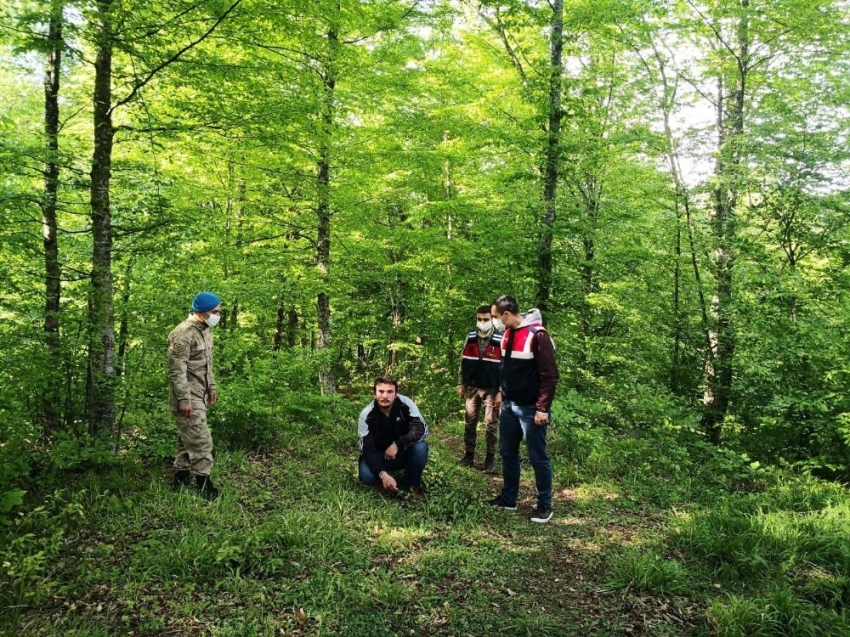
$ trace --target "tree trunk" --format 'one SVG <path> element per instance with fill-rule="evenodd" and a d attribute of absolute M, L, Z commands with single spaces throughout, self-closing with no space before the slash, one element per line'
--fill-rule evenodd
<path fill-rule="evenodd" d="M 665 142 L 665 153 L 671 177 L 675 186 L 674 201 L 676 228 L 674 249 L 675 257 L 673 284 L 673 320 L 670 383 L 671 392 L 680 395 L 687 391 L 683 386 L 681 367 L 681 351 L 684 338 L 684 316 L 681 306 L 683 223 L 687 234 L 691 262 L 698 295 L 702 321 L 702 332 L 706 344 L 710 344 L 708 313 L 694 240 L 689 191 L 683 177 L 677 144 L 670 121 L 673 106 L 676 102 L 677 86 L 676 82 L 668 78 L 665 60 L 654 42 L 650 42 L 653 53 L 652 57 L 657 65 L 658 80 L 663 90 L 659 105 L 664 124 Z M 648 60 L 640 57 L 651 78 L 654 71 Z M 708 345 L 705 351 L 710 352 Z"/>
<path fill-rule="evenodd" d="M 110 199 L 110 185 L 113 137 L 111 79 L 113 40 L 110 11 L 112 0 L 100 0 L 97 4 L 99 33 L 95 66 L 94 95 L 94 149 L 91 173 L 91 217 L 93 240 L 91 283 L 91 297 L 89 308 L 90 347 L 89 356 L 89 368 L 91 377 L 89 425 L 91 434 L 104 438 L 113 435 L 115 420 L 114 379 L 115 375 L 114 359 L 115 349 L 113 283 L 112 276 L 112 237 Z"/>
<path fill-rule="evenodd" d="M 276 352 L 280 351 L 283 341 L 284 327 L 285 311 L 283 299 L 278 301 L 275 325 L 275 331 L 273 343 L 273 351 Z"/>
<path fill-rule="evenodd" d="M 595 336 L 594 325 L 590 296 L 597 291 L 595 252 L 596 248 L 595 241 L 598 220 L 600 193 L 597 179 L 591 174 L 585 176 L 582 192 L 583 201 L 587 216 L 586 229 L 583 234 L 582 241 L 584 256 L 581 269 L 582 293 L 582 306 L 580 319 L 581 331 L 583 342 L 580 357 L 582 365 L 586 365 L 589 359 L 588 354 L 590 343 Z"/>
<path fill-rule="evenodd" d="M 733 284 L 735 225 L 736 206 L 739 195 L 742 163 L 742 137 L 744 129 L 744 107 L 749 59 L 749 33 L 748 16 L 749 0 L 741 0 L 741 12 L 737 27 L 736 73 L 734 79 L 734 92 L 725 96 L 725 84 L 722 79 L 718 83 L 718 153 L 715 169 L 716 183 L 713 195 L 714 202 L 711 226 L 714 243 L 714 256 L 713 260 L 715 290 L 711 305 L 710 354 L 707 358 L 703 401 L 704 405 L 702 424 L 711 441 L 720 445 L 723 421 L 728 411 L 731 396 L 735 342 L 734 331 L 730 318 Z"/>
<path fill-rule="evenodd" d="M 543 211 L 538 249 L 538 286 L 536 300 L 538 308 L 544 311 L 548 308 L 552 282 L 552 250 L 554 223 L 556 216 L 556 199 L 559 170 L 562 84 L 563 78 L 563 66 L 562 61 L 564 4 L 563 0 L 554 0 L 551 4 L 553 14 L 551 25 L 550 48 L 550 69 L 548 107 L 548 119 L 543 190 Z"/>
<path fill-rule="evenodd" d="M 131 278 L 133 266 L 133 256 L 128 259 L 124 274 L 121 291 L 121 318 L 119 323 L 118 338 L 117 366 L 118 374 L 123 377 L 126 375 L 126 353 L 129 336 L 129 309 L 131 294 Z"/>
<path fill-rule="evenodd" d="M 673 276 L 673 289 L 672 293 L 673 313 L 672 346 L 670 376 L 670 391 L 675 395 L 679 395 L 681 390 L 681 347 L 683 331 L 681 305 L 681 263 L 682 249 L 681 226 L 682 216 L 680 210 L 678 195 L 675 203 L 676 217 L 676 223 L 674 249 L 675 258 Z"/>
<path fill-rule="evenodd" d="M 402 306 L 403 290 L 404 286 L 400 276 L 396 273 L 394 286 L 390 288 L 389 293 L 391 309 L 392 325 L 392 341 L 397 342 L 400 336 L 398 333 L 403 321 L 403 310 Z M 392 370 L 398 365 L 399 360 L 397 347 L 393 347 L 390 352 L 388 363 L 387 372 L 392 374 Z M 391 262 L 395 264 L 397 262 L 396 255 L 391 255 Z"/>
<path fill-rule="evenodd" d="M 43 244 L 45 264 L 45 307 L 43 328 L 47 353 L 47 360 L 41 409 L 43 435 L 48 438 L 59 426 L 59 406 L 61 402 L 61 371 L 62 367 L 60 336 L 61 267 L 59 260 L 57 209 L 57 197 L 59 181 L 59 107 L 58 98 L 60 86 L 61 55 L 64 44 L 62 37 L 62 2 L 55 2 L 51 8 L 48 30 L 48 50 L 44 81 L 44 125 L 47 159 L 43 170 L 44 178 L 44 195 L 42 203 Z"/>
<path fill-rule="evenodd" d="M 454 185 L 450 159 L 446 159 L 444 164 L 443 189 L 444 199 L 446 203 L 446 240 L 450 242 L 453 238 L 453 216 L 452 209 L 449 203 L 454 197 Z M 443 142 L 446 143 L 449 141 L 449 135 L 447 130 L 443 137 Z M 450 262 L 447 266 L 450 274 L 451 271 Z"/>
<path fill-rule="evenodd" d="M 317 296 L 318 331 L 316 338 L 316 349 L 320 352 L 329 348 L 331 341 L 330 314 L 330 298 L 328 293 L 331 237 L 330 175 L 331 169 L 331 151 L 334 117 L 336 72 L 334 66 L 336 49 L 340 45 L 337 30 L 332 27 L 327 32 L 328 47 L 331 52 L 330 59 L 324 68 L 322 109 L 320 117 L 320 125 L 321 129 L 317 168 L 317 229 L 316 267 L 319 273 L 320 291 Z M 322 392 L 335 393 L 335 384 L 333 375 L 327 363 L 323 361 L 319 376 Z"/>
<path fill-rule="evenodd" d="M 293 307 L 290 307 L 287 314 L 288 318 L 287 341 L 287 346 L 291 349 L 295 347 L 297 343 L 298 332 L 299 328 L 299 318 L 297 310 Z"/>

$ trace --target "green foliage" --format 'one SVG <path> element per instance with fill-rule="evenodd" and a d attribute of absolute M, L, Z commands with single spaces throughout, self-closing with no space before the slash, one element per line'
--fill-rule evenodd
<path fill-rule="evenodd" d="M 103 465 L 107 466 L 115 461 L 115 455 L 108 442 L 98 438 L 85 434 L 80 435 L 70 431 L 59 431 L 55 436 L 52 444 L 43 460 L 46 465 L 52 470 L 66 471 L 71 470 L 84 470 Z"/>
<path fill-rule="evenodd" d="M 636 550 L 628 550 L 614 560 L 608 569 L 608 585 L 624 592 L 644 593 L 669 596 L 687 592 L 689 575 L 682 563 L 674 559 L 668 559 L 652 552 L 643 552 Z"/>
<path fill-rule="evenodd" d="M 423 480 L 428 493 L 426 508 L 428 515 L 435 518 L 466 525 L 480 523 L 486 507 L 482 493 L 483 487 L 480 480 L 472 482 L 469 478 L 469 471 L 457 465 L 456 459 L 450 456 L 430 453 L 429 460 Z"/>
<path fill-rule="evenodd" d="M 210 423 L 217 437 L 230 448 L 258 450 L 272 448 L 280 444 L 283 433 L 290 435 L 306 429 L 323 429 L 334 417 L 335 398 L 317 395 L 309 390 L 318 374 L 318 362 L 310 358 L 298 359 L 283 356 L 265 357 L 252 358 L 250 367 L 229 375 L 222 380 L 221 403 L 209 411 Z"/>
<path fill-rule="evenodd" d="M 0 568 L 3 576 L 0 580 L 0 602 L 5 607 L 11 608 L 41 603 L 55 593 L 59 584 L 53 578 L 58 560 L 68 557 L 68 550 L 75 531 L 88 520 L 84 504 L 87 492 L 83 490 L 72 492 L 57 490 L 45 496 L 42 504 L 30 510 L 20 512 L 15 516 L 13 525 L 0 529 L 4 541 L 0 543 Z"/>
<path fill-rule="evenodd" d="M 850 625 L 845 618 L 799 599 L 790 588 L 779 588 L 771 594 L 757 599 L 747 599 L 735 596 L 713 602 L 708 611 L 709 620 L 712 627 L 712 634 L 727 637 L 749 636 L 768 637 L 789 637 L 793 636 L 810 637 L 825 637 L 844 634 L 850 629 Z"/>
<path fill-rule="evenodd" d="M 30 472 L 31 468 L 24 457 L 14 452 L 12 448 L 7 447 L 0 450 L 0 525 L 8 525 L 12 523 L 12 513 L 14 508 L 21 505 L 26 491 L 16 488 Z"/>
<path fill-rule="evenodd" d="M 14 507 L 19 506 L 23 503 L 23 497 L 26 492 L 21 490 L 13 490 L 0 494 L 0 520 L 0 524 L 10 525 L 12 523 L 7 517 Z"/>

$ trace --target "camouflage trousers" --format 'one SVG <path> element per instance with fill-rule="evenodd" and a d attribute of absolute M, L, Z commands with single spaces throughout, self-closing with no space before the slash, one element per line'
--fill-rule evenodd
<path fill-rule="evenodd" d="M 206 411 L 193 404 L 193 414 L 189 417 L 185 417 L 177 411 L 172 411 L 172 416 L 178 431 L 177 449 L 173 466 L 175 471 L 191 470 L 194 474 L 204 476 L 210 475 L 213 464 L 213 443 L 211 433 L 207 425 Z"/>
<path fill-rule="evenodd" d="M 469 386 L 466 391 L 465 412 L 465 431 L 464 435 L 465 451 L 469 453 L 474 453 L 477 439 L 477 429 L 482 402 L 484 406 L 484 415 L 486 426 L 486 442 L 487 454 L 494 454 L 497 446 L 500 410 L 495 403 L 496 389 L 482 389 Z"/>

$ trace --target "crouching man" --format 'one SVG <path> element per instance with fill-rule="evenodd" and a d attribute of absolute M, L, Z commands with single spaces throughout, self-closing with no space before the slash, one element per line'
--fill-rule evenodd
<path fill-rule="evenodd" d="M 426 441 L 427 427 L 416 404 L 410 399 L 398 393 L 398 382 L 390 377 L 381 377 L 374 382 L 374 400 L 365 407 L 360 415 L 358 424 L 359 444 L 361 453 L 359 461 L 359 478 L 366 486 L 379 484 L 392 494 L 406 489 L 415 500 L 425 500 L 421 485 L 421 477 L 427 463 L 428 447 Z M 405 469 L 405 481 L 401 486 L 390 473 Z"/>

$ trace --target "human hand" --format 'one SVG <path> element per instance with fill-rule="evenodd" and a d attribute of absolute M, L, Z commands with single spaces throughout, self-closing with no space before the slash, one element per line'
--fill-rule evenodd
<path fill-rule="evenodd" d="M 396 481 L 389 473 L 385 471 L 380 475 L 381 482 L 384 489 L 391 492 L 396 493 L 398 492 L 398 486 Z"/>
<path fill-rule="evenodd" d="M 210 406 L 214 405 L 217 401 L 217 393 L 213 390 L 211 390 L 208 395 L 208 403 Z"/>
<path fill-rule="evenodd" d="M 179 413 L 184 417 L 188 418 L 193 415 L 193 408 L 191 402 L 188 402 L 184 405 L 180 405 L 178 408 Z"/>
<path fill-rule="evenodd" d="M 548 424 L 549 420 L 549 414 L 546 412 L 536 411 L 535 415 L 534 420 L 535 425 L 542 426 Z"/>
<path fill-rule="evenodd" d="M 465 393 L 466 389 L 465 385 L 459 385 L 458 388 L 458 396 L 460 399 L 464 398 Z"/>
<path fill-rule="evenodd" d="M 494 406 L 498 408 L 500 408 L 502 404 L 502 397 L 501 392 L 497 392 L 494 398 Z"/>
<path fill-rule="evenodd" d="M 385 454 L 385 459 L 390 460 L 394 460 L 398 452 L 398 446 L 394 442 L 391 446 L 386 449 Z"/>

